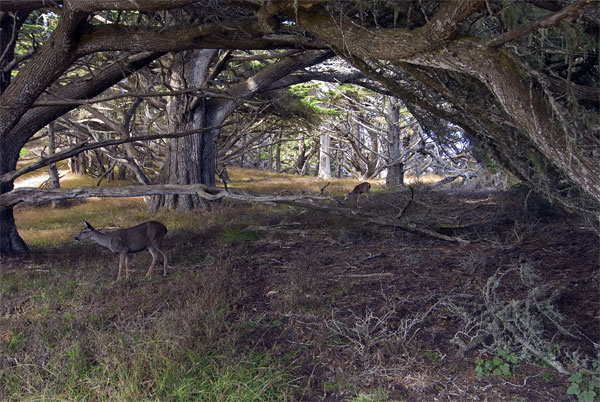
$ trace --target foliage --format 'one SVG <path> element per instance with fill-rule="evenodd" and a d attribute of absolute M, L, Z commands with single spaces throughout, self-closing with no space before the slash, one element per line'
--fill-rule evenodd
<path fill-rule="evenodd" d="M 30 155 L 30 153 L 29 149 L 24 147 L 20 150 L 19 157 L 22 157 L 20 158 L 26 157 Z"/>
<path fill-rule="evenodd" d="M 491 360 L 483 359 L 478 360 L 476 368 L 476 373 L 478 377 L 487 377 L 491 375 L 499 377 L 508 377 L 513 375 L 514 367 L 518 362 L 518 358 L 509 349 L 501 349 Z"/>
<path fill-rule="evenodd" d="M 578 399 L 579 402 L 591 402 L 595 401 L 597 396 L 600 395 L 600 360 L 595 360 L 593 363 L 593 371 L 591 372 L 581 369 L 569 377 L 570 386 L 568 388 L 566 392 L 569 395 L 575 395 Z"/>
<path fill-rule="evenodd" d="M 339 112 L 334 108 L 331 108 L 326 106 L 329 100 L 327 96 L 324 95 L 320 89 L 320 84 L 316 83 L 307 83 L 303 84 L 292 85 L 288 90 L 292 95 L 298 98 L 303 106 L 313 113 L 328 115 L 335 115 Z"/>

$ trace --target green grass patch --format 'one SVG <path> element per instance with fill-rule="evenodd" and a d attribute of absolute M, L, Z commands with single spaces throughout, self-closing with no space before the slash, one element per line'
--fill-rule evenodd
<path fill-rule="evenodd" d="M 259 232 L 250 230 L 238 229 L 234 228 L 230 228 L 223 231 L 222 235 L 222 239 L 227 243 L 232 244 L 242 242 L 246 242 L 253 241 L 257 240 L 260 236 Z"/>
<path fill-rule="evenodd" d="M 246 401 L 293 400 L 293 385 L 292 367 L 284 365 L 268 354 L 249 353 L 241 356 L 210 354 L 183 348 L 169 341 L 157 338 L 150 340 L 121 337 L 105 347 L 104 353 L 98 354 L 78 340 L 74 340 L 61 354 L 46 364 L 19 364 L 0 372 L 0 395 L 9 400 L 113 400 L 134 401 L 139 400 L 204 401 Z M 11 350 L 22 345 L 25 341 L 19 333 L 13 338 Z"/>

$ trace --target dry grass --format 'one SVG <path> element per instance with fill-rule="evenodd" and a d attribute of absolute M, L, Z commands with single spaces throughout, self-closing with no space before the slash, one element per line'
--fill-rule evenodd
<path fill-rule="evenodd" d="M 456 234 L 475 240 L 472 244 L 461 246 L 344 218 L 289 207 L 223 202 L 209 211 L 167 212 L 149 215 L 141 198 L 93 199 L 68 208 L 24 207 L 14 211 L 19 231 L 34 251 L 26 261 L 4 261 L 0 271 L 0 400 L 158 400 L 183 401 L 342 400 L 346 401 L 441 400 L 451 395 L 461 400 L 565 400 L 565 377 L 546 384 L 540 379 L 550 370 L 522 360 L 515 378 L 498 381 L 494 378 L 476 379 L 475 369 L 479 348 L 458 357 L 452 341 L 457 334 L 469 334 L 483 304 L 481 292 L 490 276 L 518 261 L 529 261 L 544 289 L 561 289 L 560 312 L 581 322 L 581 332 L 595 340 L 598 327 L 590 301 L 597 292 L 592 275 L 598 254 L 592 243 L 598 239 L 575 224 L 542 223 L 516 246 L 511 242 L 514 225 L 505 226 L 507 212 L 514 221 L 527 216 L 515 215 L 519 202 L 505 207 L 499 194 L 424 192 L 415 190 L 416 202 L 405 213 L 416 223 L 440 223 L 455 215 L 471 224 Z M 131 263 L 132 279 L 116 283 L 117 256 L 91 242 L 74 243 L 73 236 L 80 230 L 82 218 L 99 227 L 127 227 L 150 218 L 164 222 L 169 230 L 165 242 L 169 257 L 169 278 L 142 276 L 151 260 L 148 253 L 139 253 Z M 232 185 L 258 192 L 305 191 L 318 192 L 325 181 L 242 169 L 230 169 Z M 394 207 L 406 205 L 405 195 L 386 192 L 380 181 L 372 181 L 374 197 L 360 206 L 381 213 L 397 213 Z M 592 355 L 584 340 L 574 340 L 540 331 L 556 344 L 556 350 L 579 350 L 589 362 Z M 333 179 L 325 193 L 338 197 L 351 190 L 358 181 Z M 508 286 L 502 289 L 503 300 L 518 300 L 523 290 Z M 542 236 L 544 226 L 569 235 Z M 454 314 L 441 299 L 460 307 L 461 314 Z M 563 289 L 564 274 L 574 286 Z"/>

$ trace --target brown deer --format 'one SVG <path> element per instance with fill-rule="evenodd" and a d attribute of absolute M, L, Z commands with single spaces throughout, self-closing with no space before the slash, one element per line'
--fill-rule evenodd
<path fill-rule="evenodd" d="M 156 263 L 158 253 L 162 254 L 164 265 L 163 276 L 167 276 L 167 256 L 162 249 L 162 242 L 164 237 L 167 232 L 167 228 L 162 223 L 155 221 L 149 221 L 130 228 L 122 229 L 107 233 L 103 233 L 95 229 L 86 221 L 84 221 L 86 228 L 81 231 L 74 239 L 77 240 L 92 239 L 97 243 L 115 253 L 120 255 L 118 275 L 117 280 L 121 279 L 122 266 L 125 264 L 125 273 L 126 279 L 129 279 L 128 264 L 128 254 L 135 253 L 148 249 L 152 256 L 152 262 L 145 276 L 149 277 Z"/>
<path fill-rule="evenodd" d="M 370 198 L 370 192 L 371 184 L 367 182 L 363 182 L 355 186 L 353 190 L 343 199 L 347 200 L 354 195 L 357 194 L 357 198 L 356 200 L 357 204 L 362 194 L 365 194 L 367 198 Z"/>

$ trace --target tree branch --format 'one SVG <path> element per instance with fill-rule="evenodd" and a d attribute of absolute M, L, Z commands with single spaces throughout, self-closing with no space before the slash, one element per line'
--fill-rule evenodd
<path fill-rule="evenodd" d="M 525 25 L 522 25 L 510 31 L 484 42 L 484 46 L 489 47 L 499 47 L 505 43 L 534 32 L 541 28 L 546 28 L 554 26 L 564 19 L 574 16 L 578 11 L 582 10 L 593 2 L 593 0 L 579 0 L 565 7 L 561 10 L 546 17 L 537 20 Z"/>
<path fill-rule="evenodd" d="M 324 43 L 307 37 L 297 35 L 269 34 L 264 32 L 259 24 L 252 21 L 221 23 L 198 25 L 183 25 L 158 29 L 153 27 L 137 27 L 114 25 L 102 25 L 89 27 L 81 36 L 77 51 L 79 57 L 99 51 L 173 51 L 193 49 L 282 49 L 286 48 L 305 49 L 329 49 Z"/>
<path fill-rule="evenodd" d="M 166 194 L 196 194 L 203 199 L 214 200 L 225 198 L 241 201 L 270 203 L 281 202 L 285 203 L 302 200 L 331 200 L 331 197 L 307 195 L 267 195 L 263 194 L 255 195 L 242 190 L 232 189 L 228 191 L 222 188 L 197 184 L 185 185 L 166 184 L 162 185 L 107 187 L 89 187 L 65 189 L 45 189 L 25 187 L 15 189 L 9 192 L 0 195 L 0 208 L 11 208 L 22 202 L 38 203 L 75 198 L 106 197 L 130 197 Z"/>
<path fill-rule="evenodd" d="M 71 2 L 73 9 L 89 12 L 107 10 L 136 11 L 156 11 L 186 6 L 194 3 L 198 0 L 138 0 L 134 1 L 104 0 L 77 0 Z M 63 5 L 64 1 L 60 0 L 0 0 L 0 8 L 4 11 L 33 10 L 50 7 L 54 8 L 58 6 Z"/>
<path fill-rule="evenodd" d="M 197 195 L 201 198 L 212 201 L 224 198 L 246 202 L 277 203 L 285 204 L 365 221 L 372 224 L 395 227 L 413 233 L 424 235 L 446 241 L 456 242 L 468 245 L 469 241 L 456 237 L 444 235 L 427 228 L 422 228 L 402 223 L 393 219 L 373 214 L 357 213 L 349 208 L 330 207 L 321 203 L 315 203 L 314 200 L 327 200 L 334 201 L 331 197 L 319 195 L 281 195 L 251 194 L 245 191 L 236 189 L 225 190 L 224 188 L 208 186 L 202 184 L 182 185 L 166 184 L 161 185 L 110 187 L 91 187 L 64 189 L 44 189 L 25 187 L 15 189 L 7 193 L 0 195 L 0 210 L 13 207 L 21 202 L 40 203 L 75 198 L 106 197 L 129 197 L 171 194 L 186 194 Z"/>
<path fill-rule="evenodd" d="M 40 159 L 39 161 L 21 169 L 16 170 L 0 175 L 0 183 L 12 181 L 16 178 L 40 168 L 76 155 L 84 151 L 91 150 L 103 147 L 122 144 L 139 141 L 145 141 L 168 138 L 178 138 L 200 133 L 207 132 L 227 126 L 227 124 L 217 126 L 168 134 L 159 134 L 131 137 L 91 143 L 85 141 L 59 153 L 55 153 L 50 157 Z"/>

